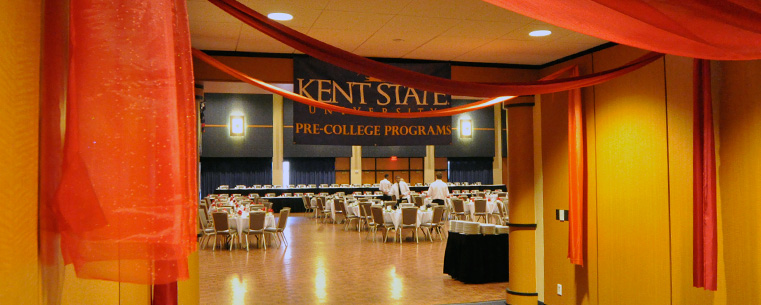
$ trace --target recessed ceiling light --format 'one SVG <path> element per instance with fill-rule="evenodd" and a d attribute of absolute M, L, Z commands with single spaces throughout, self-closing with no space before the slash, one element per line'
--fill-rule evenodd
<path fill-rule="evenodd" d="M 548 30 L 536 30 L 529 33 L 529 36 L 535 37 L 539 37 L 546 36 L 550 35 L 552 32 Z"/>
<path fill-rule="evenodd" d="M 286 21 L 294 19 L 292 18 L 294 17 L 290 14 L 284 13 L 271 13 L 267 15 L 269 19 L 280 21 Z"/>

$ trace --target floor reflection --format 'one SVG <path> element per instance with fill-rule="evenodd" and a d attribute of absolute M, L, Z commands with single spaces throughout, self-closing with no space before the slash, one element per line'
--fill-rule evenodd
<path fill-rule="evenodd" d="M 231 304 L 236 305 L 242 305 L 246 304 L 245 298 L 247 291 L 247 280 L 243 279 L 241 280 L 237 274 L 231 278 L 231 283 L 232 293 L 233 299 Z"/>
<path fill-rule="evenodd" d="M 446 241 L 416 241 L 408 239 L 401 242 L 374 242 L 371 236 L 366 238 L 365 229 L 360 233 L 355 230 L 343 231 L 343 224 L 324 224 L 295 213 L 289 217 L 287 232 L 289 246 L 261 248 L 252 247 L 248 252 L 243 248 L 230 251 L 226 248 L 213 251 L 209 248 L 199 251 L 200 295 L 200 304 L 429 304 L 464 303 L 504 299 L 505 283 L 466 285 L 442 273 Z"/>

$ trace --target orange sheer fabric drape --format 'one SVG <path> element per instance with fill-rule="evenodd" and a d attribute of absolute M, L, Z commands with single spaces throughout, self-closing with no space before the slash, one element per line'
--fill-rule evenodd
<path fill-rule="evenodd" d="M 61 109 L 60 93 L 43 96 L 42 117 L 55 119 L 65 112 L 64 124 L 41 124 L 41 158 L 53 160 L 41 168 L 41 176 L 46 177 L 40 188 L 43 210 L 50 211 L 50 217 L 41 218 L 41 227 L 59 231 L 61 240 L 61 250 L 65 263 L 74 265 L 78 277 L 157 285 L 171 283 L 188 277 L 187 257 L 195 248 L 195 199 L 197 192 L 196 122 L 189 34 L 185 0 L 139 1 L 124 3 L 102 0 L 96 1 L 70 0 L 68 73 L 60 65 L 46 66 L 43 75 L 65 74 L 64 88 L 55 88 L 55 83 L 45 84 L 45 90 L 66 91 L 65 109 Z M 62 56 L 52 52 L 44 56 Z"/>
<path fill-rule="evenodd" d="M 577 0 L 573 1 L 555 0 L 483 0 L 520 14 L 574 31 L 614 42 L 652 51 L 689 57 L 710 59 L 733 60 L 761 59 L 761 2 L 754 0 L 727 0 L 723 1 L 709 0 L 673 1 L 645 0 Z"/>

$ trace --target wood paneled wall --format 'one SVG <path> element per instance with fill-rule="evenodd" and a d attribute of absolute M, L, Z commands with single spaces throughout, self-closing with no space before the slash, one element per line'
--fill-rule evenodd
<path fill-rule="evenodd" d="M 588 170 L 587 218 L 588 222 L 585 267 L 573 266 L 567 259 L 568 225 L 554 219 L 554 209 L 567 209 L 567 102 L 565 94 L 542 95 L 542 149 L 545 214 L 545 304 L 690 304 L 705 305 L 761 303 L 761 292 L 756 288 L 761 281 L 761 225 L 757 220 L 761 213 L 758 203 L 761 199 L 761 162 L 756 158 L 761 152 L 761 87 L 748 80 L 761 79 L 761 61 L 716 62 L 713 67 L 719 194 L 719 258 L 718 291 L 714 292 L 692 287 L 692 59 L 669 56 L 629 75 L 583 91 L 585 109 Z M 640 55 L 644 51 L 622 46 L 616 46 L 563 64 L 579 63 L 582 74 L 609 69 Z M 557 284 L 563 284 L 563 296 L 554 293 Z M 550 73 L 553 68 L 547 68 L 542 74 Z"/>

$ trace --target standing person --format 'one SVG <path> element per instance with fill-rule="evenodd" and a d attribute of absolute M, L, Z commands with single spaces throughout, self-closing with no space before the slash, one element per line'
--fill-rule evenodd
<path fill-rule="evenodd" d="M 430 184 L 428 192 L 428 195 L 432 198 L 432 202 L 441 205 L 445 205 L 445 200 L 450 195 L 447 184 L 441 180 L 443 176 L 441 172 L 437 172 L 436 175 L 437 180 Z"/>
<path fill-rule="evenodd" d="M 384 179 L 380 181 L 380 185 L 379 189 L 383 194 L 380 200 L 387 201 L 391 200 L 392 186 L 393 188 L 392 184 L 388 179 L 389 175 L 385 173 L 384 178 Z"/>
<path fill-rule="evenodd" d="M 395 176 L 397 183 L 395 183 L 392 187 L 392 195 L 396 195 L 398 203 L 402 203 L 402 199 L 407 199 L 407 202 L 411 202 L 410 198 L 409 197 L 410 193 L 410 189 L 408 185 L 400 176 Z"/>

